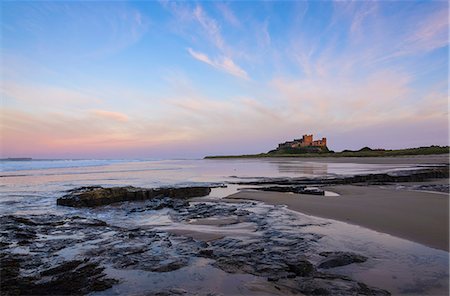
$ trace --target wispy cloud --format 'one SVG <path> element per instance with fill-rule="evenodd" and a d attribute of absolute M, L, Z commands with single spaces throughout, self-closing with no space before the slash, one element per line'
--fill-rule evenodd
<path fill-rule="evenodd" d="M 3 98 L 16 100 L 16 101 L 34 105 L 39 105 L 43 108 L 51 108 L 67 106 L 67 107 L 82 106 L 87 103 L 96 104 L 102 102 L 102 99 L 92 93 L 80 90 L 56 86 L 39 84 L 21 83 L 10 81 L 3 81 L 0 88 Z"/>
<path fill-rule="evenodd" d="M 127 122 L 129 119 L 129 117 L 125 114 L 118 112 L 103 110 L 91 110 L 91 113 L 96 116 L 100 118 L 111 120 L 119 122 Z"/>
<path fill-rule="evenodd" d="M 295 80 L 282 78 L 273 79 L 272 85 L 277 96 L 290 112 L 290 116 L 297 114 L 299 118 L 308 119 L 313 126 L 327 126 L 331 124 L 337 124 L 341 128 L 351 128 L 355 125 L 368 125 L 388 120 L 404 114 L 404 107 L 411 92 L 409 85 L 409 76 L 401 73 L 380 72 L 366 78 L 355 81 L 349 77 L 317 79 L 299 79 Z"/>
<path fill-rule="evenodd" d="M 261 48 L 268 48 L 271 44 L 271 36 L 269 32 L 269 21 L 266 19 L 261 26 L 258 31 L 259 31 L 258 41 L 260 44 Z"/>
<path fill-rule="evenodd" d="M 188 47 L 188 51 L 191 56 L 196 59 L 207 64 L 216 68 L 223 71 L 240 78 L 249 79 L 247 72 L 241 68 L 236 64 L 234 62 L 231 58 L 223 56 L 222 58 L 211 60 L 206 54 L 195 51 Z"/>
<path fill-rule="evenodd" d="M 406 41 L 405 47 L 409 47 L 413 51 L 429 51 L 449 45 L 449 39 L 448 35 L 449 31 L 449 18 L 447 10 L 440 10 L 428 16 L 424 19 L 419 21 L 417 28 L 409 37 Z"/>
<path fill-rule="evenodd" d="M 376 2 L 362 2 L 359 6 L 353 13 L 353 15 L 348 17 L 352 17 L 352 21 L 350 27 L 350 32 L 353 34 L 359 34 L 359 35 L 363 34 L 363 25 L 365 20 L 371 16 L 375 16 L 376 18 L 377 9 L 378 7 Z"/>
<path fill-rule="evenodd" d="M 181 26 L 184 33 L 188 38 L 190 42 L 195 41 L 196 45 L 205 48 L 209 47 L 208 52 L 213 52 L 213 55 L 219 58 L 210 58 L 207 54 L 195 51 L 190 48 L 188 50 L 191 56 L 198 60 L 208 64 L 217 69 L 221 70 L 238 77 L 248 79 L 249 77 L 248 73 L 240 66 L 236 63 L 236 56 L 242 56 L 241 51 L 234 48 L 230 44 L 226 42 L 223 36 L 220 22 L 216 19 L 210 16 L 199 3 L 193 7 L 171 2 L 163 2 L 163 6 L 171 11 L 177 18 L 177 31 Z M 225 18 L 237 25 L 238 20 L 230 9 L 223 4 L 218 4 L 219 10 L 223 13 Z M 266 29 L 263 33 L 265 42 L 271 41 Z"/>
<path fill-rule="evenodd" d="M 125 49 L 134 44 L 146 33 L 149 26 L 149 19 L 138 10 L 127 4 L 116 2 L 106 6 L 91 2 L 68 2 L 64 3 L 60 2 L 34 3 L 29 2 L 18 7 L 15 13 L 28 16 L 23 19 L 16 19 L 12 24 L 16 33 L 24 31 L 28 32 L 27 45 L 41 55 L 51 56 L 55 59 L 61 59 L 66 58 L 79 60 L 110 55 Z M 58 25 L 54 26 L 50 20 L 55 19 L 55 15 L 58 15 Z M 56 38 L 59 42 L 48 42 L 49 37 Z M 6 11 L 9 6 L 4 6 Z M 59 49 L 64 46 L 64 50 Z"/>
<path fill-rule="evenodd" d="M 241 26 L 241 22 L 240 21 L 233 11 L 231 10 L 229 6 L 224 3 L 217 3 L 217 7 L 218 9 L 221 13 L 224 19 L 230 24 L 235 27 L 239 27 Z"/>
<path fill-rule="evenodd" d="M 225 44 L 223 38 L 221 34 L 220 27 L 216 20 L 208 16 L 200 5 L 197 5 L 193 12 L 193 14 L 203 29 L 207 34 L 214 45 L 221 50 L 225 50 Z"/>

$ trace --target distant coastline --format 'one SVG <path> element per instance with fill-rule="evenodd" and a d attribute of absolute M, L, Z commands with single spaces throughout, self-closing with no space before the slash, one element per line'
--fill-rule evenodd
<path fill-rule="evenodd" d="M 34 159 L 27 157 L 14 157 L 16 158 L 12 157 L 14 158 L 1 158 L 0 161 L 30 161 Z"/>
<path fill-rule="evenodd" d="M 450 154 L 450 146 L 437 146 L 433 145 L 431 146 L 412 148 L 387 150 L 373 149 L 366 147 L 355 151 L 349 150 L 345 150 L 341 152 L 334 152 L 330 151 L 326 152 L 308 153 L 280 153 L 272 151 L 267 153 L 240 155 L 226 155 L 206 156 L 203 158 L 208 159 L 233 158 L 255 158 L 278 157 L 312 158 L 323 157 L 384 157 L 405 156 L 422 155 L 445 154 Z"/>

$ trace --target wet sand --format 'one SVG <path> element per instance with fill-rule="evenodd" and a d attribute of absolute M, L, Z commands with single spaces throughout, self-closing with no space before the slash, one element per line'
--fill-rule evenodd
<path fill-rule="evenodd" d="M 230 195 L 229 199 L 240 199 L 255 200 L 275 205 L 284 204 L 290 209 L 310 215 L 347 222 L 416 242 L 435 248 L 447 251 L 449 250 L 449 195 L 436 193 L 389 189 L 372 186 L 337 185 L 324 188 L 327 190 L 339 193 L 340 197 L 324 196 L 317 196 L 274 192 L 252 191 L 246 190 Z"/>

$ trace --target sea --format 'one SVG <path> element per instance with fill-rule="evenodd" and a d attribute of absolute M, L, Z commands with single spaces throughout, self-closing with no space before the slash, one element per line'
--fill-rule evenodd
<path fill-rule="evenodd" d="M 68 208 L 56 205 L 56 199 L 61 196 L 68 190 L 81 186 L 98 185 L 107 187 L 118 186 L 132 186 L 150 188 L 171 186 L 211 185 L 226 184 L 236 181 L 264 178 L 289 177 L 331 177 L 339 175 L 352 175 L 417 169 L 422 166 L 411 164 L 375 164 L 347 163 L 291 159 L 174 159 L 170 160 L 140 159 L 132 160 L 68 159 L 28 160 L 22 161 L 0 160 L 0 215 L 79 215 L 100 219 L 112 224 L 128 225 L 132 227 L 144 224 L 165 227 L 177 225 L 166 211 L 132 217 L 124 215 L 120 208 L 108 207 L 102 210 Z M 394 293 L 404 293 L 438 295 L 448 290 L 449 264 L 449 253 L 409 241 L 354 225 L 295 213 L 296 217 L 319 224 L 325 220 L 325 226 L 312 226 L 307 230 L 325 236 L 322 240 L 323 249 L 331 248 L 365 254 L 375 259 L 366 264 L 337 268 L 335 271 L 376 287 L 382 287 Z M 208 198 L 218 200 L 240 190 L 240 185 L 229 185 L 225 188 L 214 188 Z M 111 291 L 102 294 L 106 295 L 136 292 L 132 282 L 124 280 Z M 279 222 L 283 221 L 283 212 L 292 216 L 291 210 L 278 206 Z M 268 207 L 260 203 L 255 203 L 255 207 Z M 213 231 L 215 226 L 211 225 L 207 231 Z M 147 286 L 143 283 L 141 288 L 144 292 Z"/>
<path fill-rule="evenodd" d="M 128 160 L 114 159 L 110 160 L 94 159 L 43 159 L 41 160 L 15 161 L 5 160 L 0 161 L 0 178 L 1 182 L 0 213 L 38 213 L 58 211 L 54 200 L 66 190 L 81 186 L 97 185 L 109 187 L 116 186 L 132 186 L 150 188 L 166 186 L 184 186 L 218 184 L 233 181 L 270 177 L 329 177 L 339 175 L 351 175 L 393 171 L 419 168 L 413 165 L 334 163 L 303 161 L 288 159 L 208 159 L 152 160 Z M 230 190 L 220 190 L 221 197 L 236 192 L 236 187 L 231 186 Z"/>

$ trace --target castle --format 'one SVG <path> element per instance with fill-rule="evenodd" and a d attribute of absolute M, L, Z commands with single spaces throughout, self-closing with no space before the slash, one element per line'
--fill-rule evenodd
<path fill-rule="evenodd" d="M 318 148 L 326 147 L 327 143 L 327 142 L 326 138 L 322 138 L 321 140 L 313 140 L 313 136 L 312 134 L 310 135 L 304 135 L 303 134 L 302 139 L 295 139 L 292 141 L 285 142 L 278 145 L 278 149 L 283 148 L 295 148 L 314 147 L 320 147 Z"/>

